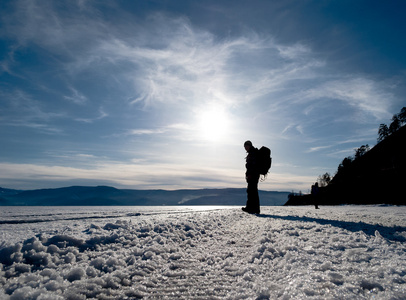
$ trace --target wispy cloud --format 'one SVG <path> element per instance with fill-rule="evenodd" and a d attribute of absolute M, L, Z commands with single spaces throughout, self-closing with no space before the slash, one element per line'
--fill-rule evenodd
<path fill-rule="evenodd" d="M 301 101 L 325 98 L 340 100 L 357 109 L 369 113 L 378 118 L 387 115 L 388 105 L 382 100 L 392 96 L 372 80 L 361 77 L 348 78 L 346 74 L 326 74 L 325 62 L 319 59 L 308 46 L 298 42 L 292 45 L 282 45 L 270 36 L 260 35 L 253 31 L 248 31 L 242 36 L 219 40 L 213 33 L 197 28 L 185 17 L 171 18 L 161 13 L 155 13 L 148 18 L 149 26 L 139 23 L 125 23 L 130 20 L 122 20 L 120 25 L 133 33 L 132 40 L 124 34 L 118 34 L 116 27 L 111 28 L 88 7 L 84 13 L 90 15 L 91 19 L 62 13 L 55 3 L 30 2 L 19 5 L 13 18 L 27 16 L 25 23 L 13 22 L 7 18 L 10 31 L 19 36 L 22 44 L 33 42 L 45 46 L 56 55 L 63 55 L 64 68 L 75 74 L 89 70 L 96 66 L 105 70 L 104 77 L 128 83 L 131 104 L 140 104 L 146 106 L 179 103 L 189 106 L 206 101 L 217 101 L 230 105 L 250 102 L 265 96 L 277 94 L 270 106 L 276 107 L 290 96 L 284 95 L 280 97 L 281 92 L 287 93 Z M 65 99 L 78 103 L 85 103 L 89 98 L 70 85 L 71 95 L 66 95 Z M 121 66 L 122 70 L 116 68 L 113 74 L 108 74 L 112 68 Z M 77 8 L 75 3 L 69 9 Z M 70 43 L 79 47 L 69 46 Z M 295 89 L 301 89 L 300 94 Z M 303 84 L 308 85 L 304 90 Z"/>
<path fill-rule="evenodd" d="M 0 96 L 2 100 L 2 108 L 0 111 L 0 122 L 5 126 L 25 127 L 47 133 L 55 134 L 56 133 L 63 133 L 62 129 L 57 127 L 52 121 L 59 118 L 63 117 L 63 114 L 47 110 L 46 104 L 33 98 L 30 94 L 21 89 L 17 89 L 11 92 L 6 92 L 0 91 Z"/>
<path fill-rule="evenodd" d="M 305 134 L 304 133 L 302 125 L 298 124 L 289 124 L 283 129 L 282 134 L 283 135 L 287 133 L 288 132 L 292 132 L 292 131 L 301 135 Z"/>
<path fill-rule="evenodd" d="M 76 121 L 81 122 L 88 123 L 92 123 L 98 120 L 99 120 L 103 119 L 109 116 L 104 110 L 103 108 L 99 108 L 98 112 L 98 116 L 90 118 L 75 118 Z"/>
<path fill-rule="evenodd" d="M 32 44 L 39 45 L 52 52 L 58 51 L 69 57 L 77 51 L 84 50 L 81 46 L 85 45 L 106 32 L 99 26 L 104 26 L 106 22 L 99 22 L 100 18 L 97 14 L 97 9 L 87 7 L 90 9 L 78 11 L 78 4 L 82 1 L 72 1 L 63 4 L 59 2 L 47 1 L 36 1 L 18 0 L 9 3 L 9 13 L 2 15 L 1 20 L 6 26 L 2 29 L 3 36 L 8 36 L 18 41 L 18 45 L 22 47 L 30 46 Z M 91 33 L 91 38 L 86 39 L 86 34 L 88 38 Z"/>
<path fill-rule="evenodd" d="M 159 129 L 134 129 L 129 131 L 128 134 L 129 135 L 148 135 L 157 134 L 161 134 L 166 132 L 166 130 L 162 128 L 157 128 Z"/>
<path fill-rule="evenodd" d="M 360 111 L 371 115 L 378 119 L 381 119 L 390 116 L 389 109 L 394 96 L 388 90 L 388 86 L 382 87 L 379 83 L 367 78 L 359 77 L 347 78 L 343 74 L 343 78 L 330 80 L 320 84 L 313 88 L 306 91 L 305 95 L 307 99 L 315 99 L 315 100 L 323 98 L 340 100 L 357 109 Z"/>
<path fill-rule="evenodd" d="M 328 145 L 326 146 L 322 146 L 312 147 L 308 150 L 306 151 L 307 153 L 316 152 L 322 150 L 328 149 L 332 147 L 332 145 Z"/>
<path fill-rule="evenodd" d="M 236 174 L 227 170 L 221 170 L 209 167 L 197 168 L 194 166 L 185 166 L 181 167 L 171 164 L 128 164 L 114 163 L 93 165 L 93 168 L 83 168 L 60 166 L 53 166 L 30 164 L 20 164 L 0 163 L 0 166 L 3 171 L 0 175 L 0 180 L 9 182 L 18 185 L 33 178 L 49 182 L 50 185 L 60 182 L 72 181 L 74 180 L 108 182 L 112 185 L 117 186 L 125 186 L 142 187 L 142 189 L 155 188 L 159 186 L 160 188 L 173 189 L 183 188 L 187 186 L 191 188 L 224 187 L 240 187 L 241 174 Z M 224 185 L 224 177 L 227 177 L 229 184 Z"/>
<path fill-rule="evenodd" d="M 171 124 L 159 127 L 151 128 L 141 128 L 131 129 L 122 134 L 126 136 L 135 135 L 154 135 L 167 134 L 172 132 L 174 134 L 181 132 L 184 134 L 186 132 L 192 131 L 196 129 L 191 125 L 184 123 L 173 123 L 175 124 Z"/>
<path fill-rule="evenodd" d="M 70 87 L 72 94 L 68 96 L 64 96 L 64 98 L 70 101 L 71 101 L 76 104 L 83 104 L 88 100 L 87 97 L 74 88 L 72 87 Z"/>
<path fill-rule="evenodd" d="M 153 28 L 146 33 L 137 35 L 150 37 L 148 41 L 140 40 L 135 44 L 130 41 L 116 37 L 104 40 L 89 52 L 89 59 L 81 59 L 90 65 L 93 59 L 117 65 L 129 64 L 133 66 L 133 72 L 126 71 L 122 73 L 123 81 L 132 83 L 134 94 L 129 103 L 149 106 L 165 104 L 182 103 L 187 105 L 209 101 L 215 101 L 230 105 L 249 102 L 275 91 L 287 88 L 286 84 L 291 81 L 314 77 L 314 69 L 320 68 L 323 64 L 311 56 L 311 51 L 305 46 L 298 44 L 291 46 L 280 46 L 271 37 L 260 37 L 254 33 L 234 38 L 219 40 L 211 33 L 200 30 L 192 26 L 186 18 L 171 19 L 161 14 L 153 16 L 154 23 Z"/>

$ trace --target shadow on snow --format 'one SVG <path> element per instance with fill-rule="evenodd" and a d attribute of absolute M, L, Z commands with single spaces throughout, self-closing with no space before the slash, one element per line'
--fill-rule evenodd
<path fill-rule="evenodd" d="M 406 235 L 402 237 L 401 233 L 406 232 L 406 227 L 394 226 L 392 227 L 384 226 L 377 224 L 370 224 L 362 222 L 355 222 L 334 220 L 324 219 L 302 216 L 282 216 L 263 214 L 258 215 L 258 217 L 265 218 L 278 219 L 290 221 L 316 223 L 323 225 L 329 225 L 347 230 L 354 232 L 362 231 L 366 234 L 372 236 L 376 236 L 375 232 L 378 231 L 381 236 L 389 240 L 393 241 L 406 242 Z"/>

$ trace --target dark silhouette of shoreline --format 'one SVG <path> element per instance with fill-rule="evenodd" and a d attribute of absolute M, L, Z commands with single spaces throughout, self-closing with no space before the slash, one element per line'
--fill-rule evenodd
<path fill-rule="evenodd" d="M 345 158 L 340 165 L 336 174 L 329 184 L 324 187 L 320 187 L 317 201 L 319 206 L 326 205 L 359 204 L 357 205 L 376 204 L 406 205 L 406 195 L 405 191 L 406 175 L 406 126 L 403 126 L 380 142 L 371 149 L 354 159 Z M 296 195 L 290 194 L 285 205 L 314 205 L 314 200 L 312 195 Z"/>

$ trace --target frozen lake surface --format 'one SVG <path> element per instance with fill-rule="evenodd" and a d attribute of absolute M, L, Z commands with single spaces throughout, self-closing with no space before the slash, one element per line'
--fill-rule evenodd
<path fill-rule="evenodd" d="M 0 299 L 156 299 L 377 299 L 406 299 L 406 207 L 378 206 L 354 206 L 322 207 L 318 211 L 311 207 L 262 207 L 260 216 L 242 213 L 239 207 L 181 207 L 0 207 Z"/>

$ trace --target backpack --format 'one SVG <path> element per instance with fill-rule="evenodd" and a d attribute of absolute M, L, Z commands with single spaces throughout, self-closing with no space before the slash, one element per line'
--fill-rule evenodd
<path fill-rule="evenodd" d="M 272 163 L 271 150 L 268 148 L 264 146 L 262 146 L 258 151 L 258 157 L 257 155 L 258 164 L 258 168 L 260 175 L 264 175 L 264 180 L 268 173 Z"/>

